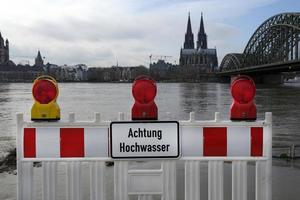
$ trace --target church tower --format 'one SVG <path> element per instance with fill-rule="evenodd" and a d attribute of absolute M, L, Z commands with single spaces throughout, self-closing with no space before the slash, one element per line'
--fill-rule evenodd
<path fill-rule="evenodd" d="M 9 42 L 7 38 L 5 42 L 6 46 L 5 49 L 6 47 L 6 61 L 9 61 Z"/>
<path fill-rule="evenodd" d="M 9 59 L 9 43 L 7 39 L 6 40 L 4 44 L 4 40 L 1 34 L 1 31 L 0 33 L 0 64 L 2 64 L 3 65 L 8 63 Z"/>
<path fill-rule="evenodd" d="M 3 48 L 4 46 L 4 40 L 0 31 L 0 48 Z"/>
<path fill-rule="evenodd" d="M 191 22 L 190 17 L 190 13 L 189 13 L 187 26 L 187 30 L 185 34 L 184 49 L 194 49 L 194 36 L 192 32 Z"/>
<path fill-rule="evenodd" d="M 207 49 L 207 36 L 204 29 L 203 16 L 202 12 L 201 14 L 200 26 L 199 30 L 197 40 L 198 38 L 197 43 L 197 49 Z"/>
<path fill-rule="evenodd" d="M 40 53 L 40 51 L 38 51 L 37 57 L 35 59 L 35 66 L 38 67 L 43 67 L 44 66 L 44 62 Z"/>

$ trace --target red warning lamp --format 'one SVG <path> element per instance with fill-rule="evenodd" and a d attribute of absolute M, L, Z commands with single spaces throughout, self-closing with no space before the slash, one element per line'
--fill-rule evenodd
<path fill-rule="evenodd" d="M 157 91 L 156 83 L 155 82 L 151 77 L 143 75 L 136 78 L 133 84 L 132 89 L 132 93 L 135 100 L 135 102 L 132 108 L 132 120 L 157 120 L 157 107 L 154 101 Z"/>
<path fill-rule="evenodd" d="M 232 82 L 231 87 L 231 93 L 233 98 L 233 102 L 231 106 L 231 110 L 230 119 L 233 120 L 256 120 L 256 107 L 253 101 L 255 96 L 256 91 L 256 87 L 254 81 L 249 77 L 244 75 L 240 75 Z"/>
<path fill-rule="evenodd" d="M 53 82 L 47 79 L 43 80 L 37 80 L 33 86 L 32 91 L 33 96 L 35 100 L 39 102 L 41 104 L 47 104 L 54 100 L 57 97 L 58 93 L 56 86 Z"/>
<path fill-rule="evenodd" d="M 55 121 L 60 119 L 60 109 L 56 101 L 59 92 L 58 87 L 58 85 L 56 81 L 53 77 L 45 75 L 39 77 L 34 81 L 32 89 L 32 94 L 35 102 L 34 103 L 31 110 L 31 119 L 35 121 L 41 120 L 45 120 L 47 121 L 52 120 L 56 120 Z"/>

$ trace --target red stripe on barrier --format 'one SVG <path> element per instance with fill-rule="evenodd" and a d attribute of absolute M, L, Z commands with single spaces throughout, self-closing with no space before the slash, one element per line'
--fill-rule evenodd
<path fill-rule="evenodd" d="M 61 157 L 84 157 L 84 128 L 61 128 L 60 131 L 60 153 Z"/>
<path fill-rule="evenodd" d="M 261 127 L 251 127 L 251 156 L 263 156 L 263 128 Z"/>
<path fill-rule="evenodd" d="M 34 128 L 24 128 L 24 141 L 23 139 L 24 145 L 24 158 L 35 158 L 36 156 L 36 129 Z"/>
<path fill-rule="evenodd" d="M 204 127 L 203 130 L 203 140 L 204 138 L 203 145 L 203 155 L 206 156 L 226 156 L 227 154 L 227 128 L 225 127 Z"/>

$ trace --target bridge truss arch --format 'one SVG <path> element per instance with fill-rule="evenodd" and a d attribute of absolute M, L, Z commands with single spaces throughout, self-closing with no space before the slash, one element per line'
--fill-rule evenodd
<path fill-rule="evenodd" d="M 299 59 L 300 24 L 300 13 L 282 13 L 272 17 L 268 19 L 260 25 L 251 37 L 246 46 L 242 55 L 238 57 L 239 63 L 237 61 L 233 62 L 233 53 L 226 55 L 223 59 L 220 66 L 220 71 L 231 71 L 254 66 L 267 65 L 267 64 L 285 62 Z M 236 66 L 237 63 L 240 65 Z"/>
<path fill-rule="evenodd" d="M 227 70 L 238 70 L 243 63 L 243 56 L 245 55 L 241 54 L 235 53 L 229 53 L 231 54 L 227 54 L 223 59 L 220 65 L 220 71 Z"/>

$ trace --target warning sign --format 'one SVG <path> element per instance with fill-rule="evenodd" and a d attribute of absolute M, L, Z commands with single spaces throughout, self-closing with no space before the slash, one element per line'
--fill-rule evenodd
<path fill-rule="evenodd" d="M 180 156 L 179 149 L 179 123 L 176 121 L 131 121 L 127 122 L 123 121 L 121 122 L 111 122 L 110 126 L 110 130 L 111 154 L 112 158 L 176 158 Z"/>

